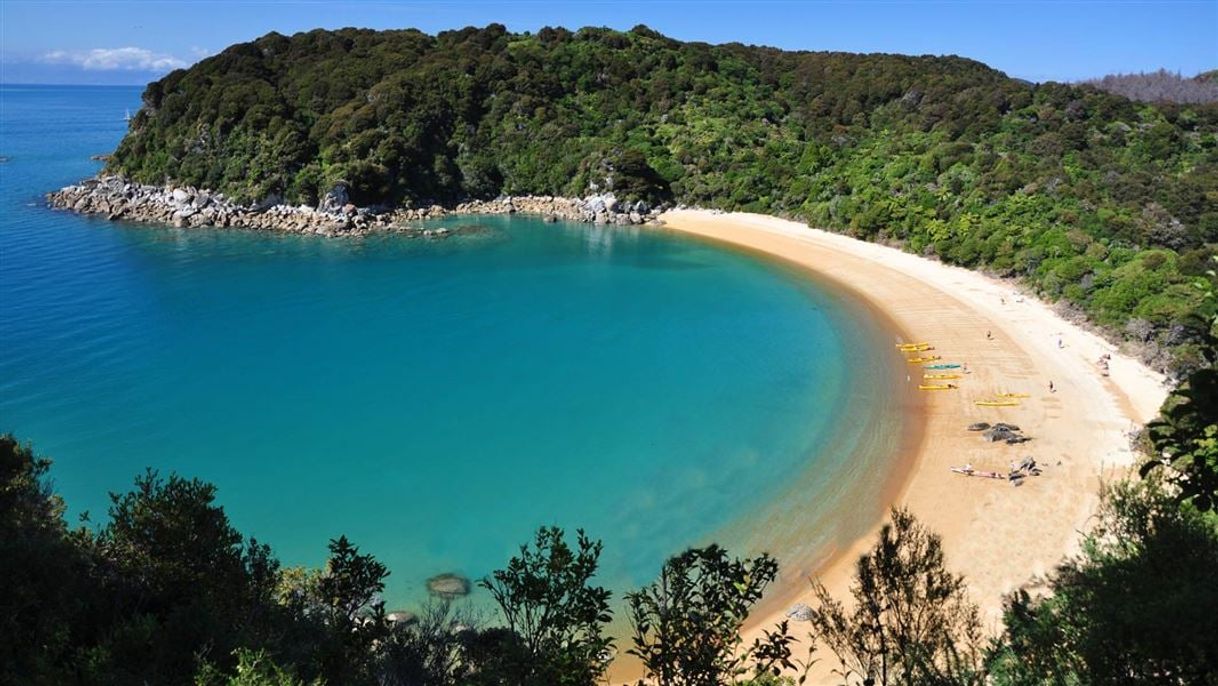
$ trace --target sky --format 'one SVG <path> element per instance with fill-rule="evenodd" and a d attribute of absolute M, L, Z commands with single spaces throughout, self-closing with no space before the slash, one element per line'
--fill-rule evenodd
<path fill-rule="evenodd" d="M 1188 76 L 1218 67 L 1218 0 L 1169 0 L 1108 2 L 1096 0 L 999 1 L 995 0 L 685 0 L 460 1 L 206 0 L 0 0 L 0 83 L 139 85 L 228 47 L 274 31 L 288 35 L 320 27 L 417 28 L 429 33 L 498 22 L 515 31 L 536 31 L 545 26 L 605 26 L 625 30 L 641 23 L 674 38 L 714 43 L 737 42 L 791 49 L 955 55 L 977 59 L 1012 76 L 1033 81 L 1073 81 L 1115 73 L 1168 69 Z"/>

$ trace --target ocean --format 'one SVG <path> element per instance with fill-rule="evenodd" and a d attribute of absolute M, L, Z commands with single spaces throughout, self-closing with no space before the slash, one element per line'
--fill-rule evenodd
<path fill-rule="evenodd" d="M 322 565 L 328 540 L 343 534 L 391 568 L 385 595 L 389 607 L 413 607 L 425 598 L 425 579 L 449 571 L 476 579 L 503 565 L 541 524 L 582 529 L 605 544 L 600 581 L 619 593 L 653 580 L 665 558 L 691 545 L 719 541 L 738 553 L 772 550 L 796 570 L 863 533 L 877 516 L 901 431 L 890 334 L 850 297 L 782 264 L 655 229 L 552 224 L 525 217 L 449 218 L 442 225 L 473 227 L 461 236 L 436 241 L 389 236 L 352 240 L 137 225 L 49 210 L 42 194 L 98 172 L 91 155 L 112 151 L 125 131 L 124 113 L 139 106 L 139 88 L 0 86 L 0 249 L 0 425 L 54 460 L 51 475 L 73 522 L 86 513 L 91 527 L 105 523 L 110 492 L 126 491 L 146 468 L 210 481 L 239 530 L 269 544 L 285 565 Z"/>

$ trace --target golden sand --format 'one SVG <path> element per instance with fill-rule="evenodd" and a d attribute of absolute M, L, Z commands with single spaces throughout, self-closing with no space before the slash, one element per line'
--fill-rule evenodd
<path fill-rule="evenodd" d="M 953 390 L 922 393 L 919 439 L 908 442 L 908 477 L 892 491 L 892 504 L 906 506 L 923 522 L 943 537 L 948 567 L 966 577 L 972 599 L 980 606 L 988 629 L 999 627 L 1002 596 L 1048 571 L 1079 544 L 1079 535 L 1096 506 L 1101 481 L 1126 470 L 1133 460 L 1128 433 L 1153 418 L 1166 394 L 1164 379 L 1097 336 L 1065 321 L 1046 305 L 1022 294 L 1011 284 L 894 249 L 760 215 L 684 210 L 663 214 L 665 229 L 760 252 L 809 269 L 860 296 L 891 321 L 895 333 L 912 342 L 929 341 L 935 350 L 923 352 L 967 365 Z M 750 623 L 750 633 L 782 619 L 790 605 L 808 599 L 808 576 L 819 576 L 833 593 L 844 600 L 856 557 L 871 546 L 871 534 L 802 570 L 785 569 L 782 581 Z M 1016 488 L 1008 481 L 965 477 L 948 471 L 950 466 L 969 463 L 979 470 L 1007 471 L 1011 462 L 1033 455 L 1045 471 Z M 1017 423 L 1033 440 L 1020 446 L 985 442 L 964 427 L 978 421 Z M 977 406 L 978 401 L 997 400 L 1002 393 L 1023 394 L 1014 406 Z M 1110 376 L 1102 376 L 1096 363 L 1102 354 L 1111 354 Z M 921 366 L 910 365 L 909 384 L 923 383 Z M 614 668 L 614 679 L 631 677 L 627 669 Z M 822 655 L 824 667 L 834 661 Z"/>

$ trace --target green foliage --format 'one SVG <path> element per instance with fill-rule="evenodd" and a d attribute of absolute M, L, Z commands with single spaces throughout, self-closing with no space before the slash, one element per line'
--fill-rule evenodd
<path fill-rule="evenodd" d="M 73 646 L 80 636 L 64 619 L 83 614 L 88 598 L 98 589 L 78 571 L 89 564 L 89 538 L 70 536 L 63 520 L 63 502 L 50 491 L 46 475 L 51 462 L 36 457 L 28 445 L 21 445 L 12 435 L 0 435 L 0 676 L 11 683 L 20 685 L 71 681 Z"/>
<path fill-rule="evenodd" d="M 1178 491 L 1180 499 L 1191 503 L 1201 511 L 1209 511 L 1218 506 L 1218 369 L 1210 367 L 1194 372 L 1187 381 L 1175 390 L 1164 403 L 1159 417 L 1147 426 L 1154 457 L 1143 465 L 1141 472 L 1144 477 L 1156 470 L 1167 473 L 1167 478 Z"/>
<path fill-rule="evenodd" d="M 455 609 L 453 599 L 441 598 L 432 600 L 414 621 L 394 623 L 387 636 L 376 646 L 375 654 L 377 683 L 385 685 L 398 684 L 406 686 L 417 684 L 441 686 L 447 684 L 462 684 L 466 686 L 488 682 L 475 667 L 477 663 L 471 657 L 468 647 L 471 638 L 477 636 L 474 619 L 467 613 Z"/>
<path fill-rule="evenodd" d="M 612 639 L 604 635 L 605 627 L 611 618 L 609 607 L 610 591 L 589 584 L 597 571 L 602 544 L 587 537 L 582 530 L 578 531 L 575 550 L 567 544 L 562 530 L 556 527 L 543 527 L 537 531 L 532 547 L 522 545 L 519 555 L 512 558 L 505 568 L 480 581 L 479 586 L 487 590 L 500 608 L 511 636 L 510 645 L 520 649 L 507 652 L 512 659 L 494 669 L 508 683 L 528 684 L 539 683 L 570 686 L 594 684 L 600 679 L 612 655 Z"/>
<path fill-rule="evenodd" d="M 841 664 L 843 677 L 879 685 L 983 684 L 985 675 L 982 663 L 982 635 L 977 607 L 968 600 L 963 577 L 951 573 L 945 566 L 940 538 L 926 529 L 907 510 L 893 509 L 891 523 L 884 525 L 874 548 L 858 560 L 851 591 L 854 602 L 849 612 L 819 581 L 813 584 L 818 606 L 810 611 L 815 637 L 835 654 Z"/>
<path fill-rule="evenodd" d="M 512 34 L 497 24 L 428 36 L 417 31 L 318 30 L 287 37 L 275 33 L 235 46 L 148 86 L 142 107 L 109 167 L 151 184 L 170 178 L 252 201 L 280 193 L 289 201 L 312 203 L 341 180 L 357 204 L 413 204 L 509 194 L 579 195 L 610 188 L 623 200 L 667 201 L 788 216 L 856 236 L 899 243 L 915 252 L 1025 280 L 1047 298 L 1065 301 L 1117 335 L 1131 319 L 1150 323 L 1138 342 L 1145 357 L 1161 368 L 1188 372 L 1216 356 L 1202 337 L 1216 313 L 1212 275 L 1200 268 L 1218 240 L 1218 104 L 1139 104 L 1088 86 L 1027 84 L 965 58 L 779 51 L 767 48 L 677 42 L 642 26 L 625 33 L 600 28 Z M 1188 253 L 1204 258 L 1182 266 L 1175 256 Z"/>
<path fill-rule="evenodd" d="M 205 664 L 200 670 L 195 679 L 196 686 L 322 686 L 323 682 L 317 680 L 307 683 L 293 677 L 289 671 L 279 666 L 263 651 L 256 651 L 242 648 L 235 651 L 236 665 L 234 674 L 226 675 L 209 664 Z"/>
<path fill-rule="evenodd" d="M 784 623 L 748 648 L 740 651 L 740 630 L 752 607 L 777 575 L 778 563 L 766 553 L 752 559 L 732 559 L 722 547 L 712 545 L 705 548 L 691 549 L 666 561 L 657 582 L 626 596 L 634 638 L 630 652 L 642 661 L 646 678 L 661 686 L 732 684 L 750 671 L 762 684 L 769 676 L 776 676 L 782 668 L 796 669 L 791 657 L 791 638 Z"/>
<path fill-rule="evenodd" d="M 324 570 L 281 569 L 266 546 L 242 539 L 215 501 L 215 488 L 203 482 L 147 472 L 128 493 L 113 494 L 109 520 L 95 532 L 69 529 L 47 481 L 48 462 L 6 434 L 0 440 L 0 678 L 6 684 L 166 684 L 286 686 L 426 684 L 438 686 L 519 686 L 537 684 L 591 684 L 601 680 L 610 651 L 608 592 L 592 585 L 602 546 L 579 531 L 574 548 L 557 528 L 545 528 L 505 567 L 480 583 L 502 607 L 506 626 L 483 628 L 451 598 L 436 600 L 414 619 L 389 621 L 379 600 L 388 570 L 342 536 L 330 542 L 330 556 Z M 1152 479 L 1111 488 L 1081 554 L 1068 560 L 1047 580 L 1047 594 L 1017 593 L 1007 600 L 1006 632 L 993 642 L 982 669 L 977 611 L 965 598 L 963 580 L 945 570 L 941 542 L 902 510 L 883 528 L 875 548 L 859 561 L 849 610 L 817 584 L 810 647 L 825 646 L 839 658 L 846 681 L 912 684 L 993 684 L 1210 683 L 1218 658 L 1218 590 L 1211 578 L 1218 561 L 1218 520 Z M 741 561 L 712 546 L 688 551 L 667 561 L 657 582 L 627 596 L 634 648 L 654 684 L 778 686 L 802 682 L 808 663 L 793 659 L 794 640 L 785 621 L 746 646 L 739 633 L 751 609 L 777 575 L 777 563 L 767 555 Z M 1177 415 L 1177 431 L 1187 431 L 1213 417 L 1198 408 Z"/>
<path fill-rule="evenodd" d="M 1094 530 L 1086 538 L 1083 553 L 1067 561 L 1047 579 L 1048 593 L 1040 596 L 1021 591 L 1006 600 L 1006 630 L 990 651 L 989 662 L 995 684 L 1212 684 L 1218 657 L 1218 587 L 1213 582 L 1213 571 L 1218 565 L 1218 520 L 1188 505 L 1180 506 L 1155 480 L 1121 483 L 1108 490 Z"/>

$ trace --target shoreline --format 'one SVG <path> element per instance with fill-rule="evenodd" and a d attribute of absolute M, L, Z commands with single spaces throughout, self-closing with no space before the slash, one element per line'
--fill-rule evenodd
<path fill-rule="evenodd" d="M 1135 459 L 1127 433 L 1153 418 L 1167 393 L 1166 380 L 1095 334 L 1061 318 L 1045 304 L 1019 292 L 1012 284 L 880 245 L 762 215 L 677 209 L 661 216 L 665 229 L 766 255 L 797 266 L 856 295 L 908 340 L 930 341 L 946 362 L 967 363 L 969 372 L 951 392 L 921 392 L 920 411 L 910 413 L 911 422 L 920 424 L 920 441 L 902 444 L 905 478 L 892 489 L 888 505 L 908 507 L 922 522 L 942 537 L 948 569 L 965 576 L 971 598 L 981 609 L 983 626 L 992 631 L 1000 624 L 1002 596 L 1051 571 L 1061 558 L 1078 550 L 1079 534 L 1096 507 L 1100 482 L 1126 471 Z M 836 597 L 846 599 L 855 559 L 872 546 L 875 534 L 887 517 L 882 516 L 865 536 L 805 569 L 786 571 L 786 583 L 771 591 L 745 627 L 747 641 L 785 617 L 792 604 L 810 600 L 808 577 L 819 577 Z M 1010 461 L 1032 454 L 1045 470 L 1016 489 L 1007 481 L 967 478 L 949 471 L 948 466 L 966 464 L 1005 472 Z M 1023 445 L 990 444 L 964 427 L 977 421 L 1018 423 L 1033 440 Z M 1018 407 L 982 408 L 973 403 L 1000 392 L 1029 393 Z M 827 679 L 833 658 L 821 654 L 813 681 Z M 1095 363 L 1101 354 L 1111 354 L 1111 375 L 1103 378 Z M 909 385 L 916 387 L 921 366 L 910 366 Z M 792 628 L 797 635 L 803 630 L 796 621 Z"/>
<path fill-rule="evenodd" d="M 423 228 L 412 224 L 448 216 L 523 214 L 541 216 L 546 222 L 565 221 L 603 225 L 636 225 L 654 222 L 661 210 L 640 202 L 619 201 L 611 192 L 582 198 L 550 196 L 506 196 L 491 200 L 470 200 L 451 205 L 434 204 L 418 208 L 358 207 L 350 202 L 345 186 L 336 186 L 324 196 L 317 207 L 288 205 L 275 195 L 252 206 L 234 202 L 221 193 L 187 186 L 139 184 L 119 175 L 98 175 L 46 194 L 45 198 L 50 208 L 83 214 L 103 216 L 108 220 L 163 225 L 181 229 L 196 228 L 235 229 L 346 238 L 388 233 L 410 237 L 447 238 L 449 231 Z"/>

